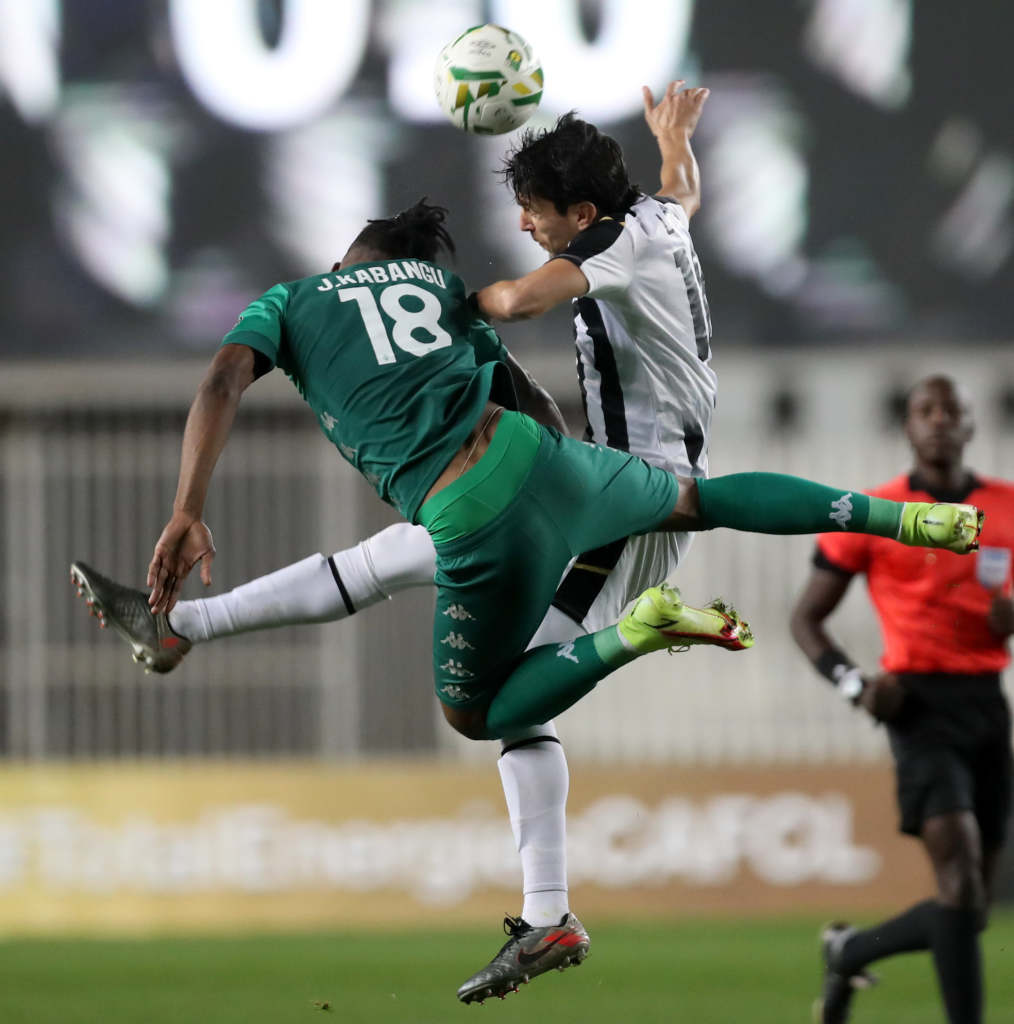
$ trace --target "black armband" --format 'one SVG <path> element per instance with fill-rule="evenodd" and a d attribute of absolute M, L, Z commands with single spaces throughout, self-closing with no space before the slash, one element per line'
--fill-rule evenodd
<path fill-rule="evenodd" d="M 814 663 L 817 670 L 834 685 L 837 686 L 843 676 L 857 667 L 842 651 L 834 647 L 830 647 L 819 656 Z"/>
<path fill-rule="evenodd" d="M 255 380 L 263 376 L 274 368 L 274 364 L 268 356 L 256 349 L 253 349 L 254 357 L 254 376 Z"/>
<path fill-rule="evenodd" d="M 477 295 L 477 291 L 472 291 L 466 298 L 466 308 L 468 312 L 473 318 L 480 319 L 485 319 L 485 318 L 479 306 Z"/>

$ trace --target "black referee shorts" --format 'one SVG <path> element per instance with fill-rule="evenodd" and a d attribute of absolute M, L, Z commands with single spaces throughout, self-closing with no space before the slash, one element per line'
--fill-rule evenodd
<path fill-rule="evenodd" d="M 908 692 L 900 717 L 888 727 L 896 770 L 901 832 L 919 836 L 924 820 L 944 813 L 965 810 L 975 813 L 985 850 L 1003 846 L 1011 810 L 1012 784 L 1011 713 L 998 675 L 906 674 L 898 676 Z"/>

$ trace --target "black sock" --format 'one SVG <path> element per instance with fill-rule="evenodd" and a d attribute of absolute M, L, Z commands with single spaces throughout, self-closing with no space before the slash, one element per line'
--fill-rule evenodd
<path fill-rule="evenodd" d="M 945 1006 L 950 1024 L 982 1024 L 982 975 L 980 949 L 978 936 L 980 916 L 975 910 L 940 906 L 936 913 L 931 936 L 933 957 Z"/>
<path fill-rule="evenodd" d="M 915 905 L 896 917 L 857 933 L 846 941 L 838 957 L 837 969 L 844 975 L 852 975 L 871 962 L 899 953 L 931 949 L 933 927 L 939 905 L 935 900 L 926 900 Z"/>

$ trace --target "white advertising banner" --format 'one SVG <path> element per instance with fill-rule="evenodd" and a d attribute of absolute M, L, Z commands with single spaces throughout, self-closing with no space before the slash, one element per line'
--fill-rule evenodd
<path fill-rule="evenodd" d="M 517 858 L 492 762 L 487 773 L 424 762 L 341 767 L 306 763 L 6 768 L 0 775 L 0 930 L 7 933 L 47 930 L 158 930 L 180 928 L 327 927 L 408 922 L 441 912 L 453 920 L 482 920 L 520 905 Z M 785 912 L 896 904 L 930 891 L 917 845 L 896 834 L 891 773 L 887 766 L 832 769 L 581 768 L 572 767 L 568 856 L 572 901 L 584 915 Z"/>

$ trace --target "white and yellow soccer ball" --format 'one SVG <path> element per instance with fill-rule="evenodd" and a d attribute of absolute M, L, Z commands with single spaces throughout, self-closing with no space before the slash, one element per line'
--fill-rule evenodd
<path fill-rule="evenodd" d="M 540 63 L 527 42 L 514 31 L 492 24 L 483 24 L 469 29 L 443 48 L 439 55 L 435 70 L 435 91 L 440 108 L 457 127 L 474 134 L 502 134 L 520 127 L 534 112 L 542 96 L 543 75 Z"/>

